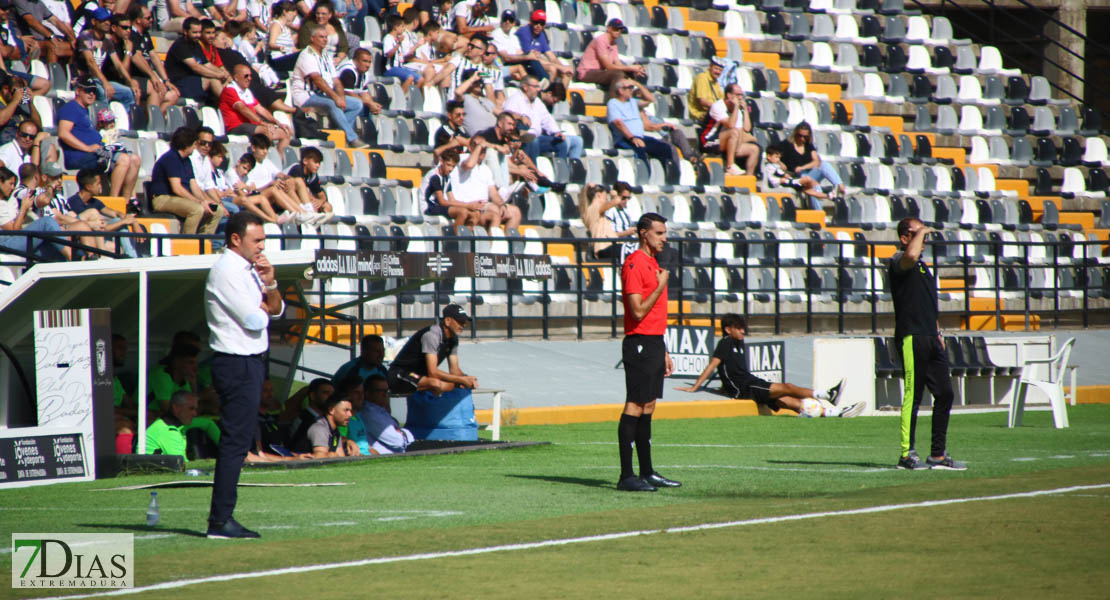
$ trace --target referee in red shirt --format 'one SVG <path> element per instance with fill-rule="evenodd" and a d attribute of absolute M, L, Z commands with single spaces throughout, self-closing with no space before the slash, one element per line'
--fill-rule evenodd
<path fill-rule="evenodd" d="M 617 487 L 620 491 L 656 491 L 658 487 L 680 487 L 681 483 L 666 478 L 654 471 L 651 458 L 651 420 L 657 400 L 662 398 L 664 380 L 673 370 L 673 364 L 665 346 L 664 335 L 667 323 L 667 285 L 669 273 L 658 265 L 656 257 L 663 249 L 666 239 L 666 219 L 657 213 L 644 213 L 636 224 L 640 246 L 623 264 L 621 274 L 625 314 L 624 321 L 626 336 L 621 344 L 626 383 L 626 402 L 619 422 L 618 435 L 621 472 Z M 633 443 L 639 460 L 640 476 L 635 475 L 632 464 Z"/>

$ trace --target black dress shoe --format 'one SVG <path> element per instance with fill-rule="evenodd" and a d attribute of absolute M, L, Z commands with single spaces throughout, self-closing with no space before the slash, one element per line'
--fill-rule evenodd
<path fill-rule="evenodd" d="M 659 487 L 681 487 L 682 483 L 677 481 L 668 479 L 656 472 L 643 479 L 652 486 Z"/>
<path fill-rule="evenodd" d="M 260 538 L 260 534 L 254 531 L 247 529 L 232 518 L 222 525 L 210 524 L 205 537 L 210 539 L 233 539 Z"/>
<path fill-rule="evenodd" d="M 617 485 L 617 489 L 621 491 L 648 492 L 654 492 L 658 489 L 646 481 L 638 477 L 632 476 L 620 480 Z"/>

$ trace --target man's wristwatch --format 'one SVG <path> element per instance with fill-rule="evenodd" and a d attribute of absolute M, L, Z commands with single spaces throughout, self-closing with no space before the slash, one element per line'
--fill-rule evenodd
<path fill-rule="evenodd" d="M 263 291 L 268 292 L 275 291 L 278 287 L 277 281 L 273 281 L 275 282 L 269 285 L 263 286 Z"/>

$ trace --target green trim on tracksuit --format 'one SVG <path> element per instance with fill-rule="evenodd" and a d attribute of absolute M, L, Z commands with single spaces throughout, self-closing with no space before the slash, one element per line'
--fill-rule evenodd
<path fill-rule="evenodd" d="M 907 335 L 902 340 L 901 354 L 903 359 L 904 377 L 904 387 L 901 411 L 901 457 L 907 457 L 911 448 L 911 431 L 914 415 L 914 397 L 916 370 L 914 365 L 913 336 Z"/>

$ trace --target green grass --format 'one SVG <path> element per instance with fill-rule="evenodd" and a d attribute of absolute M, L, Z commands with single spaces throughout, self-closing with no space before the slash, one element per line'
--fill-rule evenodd
<path fill-rule="evenodd" d="M 307 469 L 245 470 L 245 482 L 346 482 L 346 487 L 240 489 L 237 519 L 264 534 L 261 541 L 216 542 L 202 539 L 210 489 L 160 489 L 161 525 L 151 529 L 143 524 L 149 492 L 91 490 L 185 478 L 179 473 L 0 491 L 0 530 L 27 532 L 135 532 L 138 585 L 229 573 L 604 534 L 943 499 L 985 496 L 1110 482 L 1110 406 L 1071 407 L 1069 430 L 1052 429 L 1050 412 L 1027 412 L 1025 427 L 1008 431 L 1004 414 L 955 414 L 950 425 L 949 452 L 972 465 L 968 472 L 896 472 L 898 420 L 882 417 L 837 421 L 758 417 L 654 422 L 656 469 L 686 485 L 652 494 L 616 493 L 615 423 L 505 428 L 506 439 L 553 441 L 553 445 L 449 455 L 393 458 Z M 1110 488 L 1074 493 L 651 535 L 526 550 L 383 564 L 197 585 L 148 593 L 145 597 L 248 597 L 263 593 L 273 598 L 364 597 L 393 598 L 592 598 L 621 596 L 666 598 L 807 597 L 1105 597 L 1110 589 Z M 929 418 L 921 418 L 918 447 L 927 450 Z M 10 554 L 3 554 L 0 569 L 10 570 Z M 0 597 L 16 591 L 0 586 Z"/>

